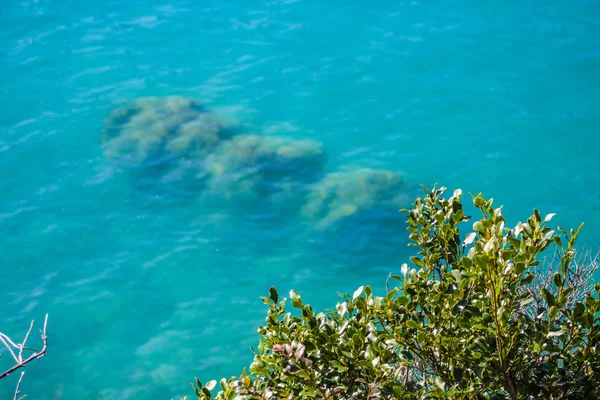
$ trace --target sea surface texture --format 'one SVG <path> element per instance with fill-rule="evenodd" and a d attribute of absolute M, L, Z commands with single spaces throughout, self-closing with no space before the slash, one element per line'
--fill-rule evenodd
<path fill-rule="evenodd" d="M 419 184 L 462 188 L 468 204 L 471 192 L 494 198 L 512 226 L 538 208 L 542 214 L 558 213 L 552 223 L 569 228 L 586 222 L 580 244 L 596 251 L 600 244 L 600 8 L 597 1 L 387 1 L 231 0 L 29 1 L 3 0 L 0 9 L 0 330 L 19 341 L 35 318 L 31 346 L 39 346 L 38 328 L 48 312 L 48 356 L 28 366 L 21 389 L 32 399 L 171 399 L 191 392 L 187 384 L 197 375 L 202 381 L 236 374 L 249 363 L 266 310 L 260 299 L 273 284 L 285 295 L 292 287 L 319 310 L 335 306 L 336 291 L 348 292 L 365 283 L 383 294 L 387 273 L 396 272 L 409 255 L 403 214 L 386 212 L 368 196 L 393 178 L 398 202 L 408 204 L 422 193 Z M 176 153 L 169 159 L 139 159 L 140 132 L 180 129 L 164 99 L 168 96 L 197 100 L 202 112 L 218 119 L 227 138 L 193 156 Z M 106 120 L 115 108 L 155 101 L 164 109 L 152 109 L 129 133 L 137 140 L 113 152 L 107 142 Z M 278 158 L 247 158 L 249 142 L 266 139 L 258 148 L 277 149 Z M 0 381 L 0 399 L 12 398 L 18 373 Z M 130 126 L 115 116 L 117 136 Z M 3 352 L 0 367 L 8 367 L 10 354 Z"/>

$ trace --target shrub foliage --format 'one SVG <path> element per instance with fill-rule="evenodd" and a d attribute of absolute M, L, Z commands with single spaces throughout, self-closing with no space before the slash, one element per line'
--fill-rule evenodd
<path fill-rule="evenodd" d="M 411 257 L 412 267 L 402 265 L 400 275 L 390 275 L 390 280 L 399 283 L 383 296 L 376 296 L 368 286 L 358 288 L 352 295 L 343 295 L 335 310 L 317 313 L 293 290 L 288 294 L 294 313 L 286 310 L 287 299 L 280 299 L 275 287 L 262 300 L 269 307 L 265 325 L 258 328 L 261 339 L 252 363 L 240 376 L 220 381 L 221 390 L 215 395 L 216 380 L 203 384 L 197 379 L 194 389 L 198 399 L 415 399 L 419 398 L 486 399 L 592 399 L 600 396 L 600 283 L 582 297 L 573 284 L 575 242 L 581 229 L 568 231 L 558 228 L 558 233 L 547 226 L 554 214 L 543 217 L 536 209 L 526 223 L 519 223 L 512 229 L 506 227 L 501 208 L 492 208 L 493 199 L 487 200 L 480 195 L 471 197 L 481 217 L 472 226 L 473 230 L 462 237 L 459 227 L 471 219 L 464 213 L 459 189 L 448 198 L 444 197 L 445 188 L 432 188 L 423 199 L 417 199 L 411 210 L 406 210 L 411 245 L 418 248 L 418 256 Z M 544 254 L 553 248 L 557 267 L 550 284 L 534 289 Z"/>

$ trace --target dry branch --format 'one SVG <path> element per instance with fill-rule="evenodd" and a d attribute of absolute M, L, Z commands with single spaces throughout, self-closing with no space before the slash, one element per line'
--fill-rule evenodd
<path fill-rule="evenodd" d="M 6 335 L 0 332 L 0 341 L 8 351 L 14 360 L 16 364 L 5 371 L 0 373 L 0 379 L 1 379 L 9 375 L 13 372 L 21 368 L 22 368 L 35 359 L 38 359 L 42 357 L 46 354 L 47 346 L 47 334 L 46 334 L 48 318 L 48 314 L 46 314 L 42 331 L 41 332 L 41 337 L 43 344 L 42 350 L 38 351 L 29 347 L 26 347 L 26 343 L 33 327 L 34 321 L 32 321 L 22 343 L 17 344 Z M 32 351 L 34 352 L 25 359 L 23 354 L 24 350 Z M 17 391 L 14 398 L 18 395 L 20 384 L 23 376 L 21 374 L 17 387 Z"/>
<path fill-rule="evenodd" d="M 23 377 L 25 373 L 26 372 L 22 371 L 16 387 L 14 396 L 13 400 L 20 400 L 26 397 L 24 395 L 20 397 L 19 398 L 20 391 L 20 387 Z"/>

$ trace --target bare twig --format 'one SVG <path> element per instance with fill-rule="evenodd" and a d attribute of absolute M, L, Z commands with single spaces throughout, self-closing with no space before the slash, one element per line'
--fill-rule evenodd
<path fill-rule="evenodd" d="M 28 338 L 33 327 L 34 321 L 32 320 L 30 324 L 29 330 L 28 330 L 22 343 L 20 346 L 19 353 L 19 359 L 22 360 L 22 355 L 24 347 Z"/>
<path fill-rule="evenodd" d="M 13 342 L 9 337 L 4 334 L 0 332 L 0 338 L 3 338 L 11 344 L 12 346 L 17 347 L 19 346 Z"/>
<path fill-rule="evenodd" d="M 564 309 L 571 309 L 576 303 L 584 301 L 589 292 L 593 291 L 594 274 L 600 269 L 600 253 L 594 253 L 589 250 L 584 250 L 575 253 L 572 261 L 568 267 L 566 280 L 563 286 L 570 286 L 574 288 L 573 292 L 569 295 L 565 304 Z M 535 319 L 543 303 L 540 295 L 540 291 L 543 287 L 555 296 L 559 295 L 557 289 L 553 282 L 553 277 L 555 273 L 559 271 L 560 265 L 558 251 L 550 258 L 546 258 L 542 264 L 533 271 L 536 275 L 534 280 L 530 285 L 520 288 L 529 294 L 535 301 L 526 306 L 521 311 Z"/>
<path fill-rule="evenodd" d="M 5 335 L 1 333 L 0 334 L 0 340 L 8 350 L 11 354 L 14 360 L 18 363 L 18 359 L 19 360 L 17 356 L 12 349 L 10 345 L 11 345 L 16 348 L 20 347 L 19 346 L 15 344 Z"/>
<path fill-rule="evenodd" d="M 23 377 L 25 373 L 26 372 L 22 371 L 19 379 L 17 384 L 13 400 L 20 400 L 24 398 L 25 396 L 26 395 L 19 397 L 20 391 L 20 387 Z"/>
<path fill-rule="evenodd" d="M 32 321 L 23 341 L 21 344 L 15 344 L 7 335 L 0 333 L 0 341 L 8 350 L 15 361 L 15 365 L 0 374 L 0 380 L 13 372 L 23 367 L 35 359 L 38 359 L 42 357 L 46 354 L 47 346 L 47 334 L 46 334 L 48 318 L 48 314 L 46 314 L 42 332 L 41 333 L 41 338 L 43 342 L 43 348 L 39 351 L 35 351 L 28 357 L 24 359 L 23 356 L 23 350 L 32 350 L 25 345 L 32 329 L 34 321 Z M 16 354 L 13 348 L 19 351 Z M 18 383 L 20 384 L 22 376 Z"/>

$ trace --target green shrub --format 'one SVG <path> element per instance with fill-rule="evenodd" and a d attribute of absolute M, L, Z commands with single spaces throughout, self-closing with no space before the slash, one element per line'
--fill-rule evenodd
<path fill-rule="evenodd" d="M 581 277 L 574 268 L 575 242 L 581 229 L 556 232 L 547 226 L 553 215 L 542 218 L 537 209 L 526 223 L 519 223 L 512 229 L 506 228 L 501 208 L 492 208 L 492 201 L 477 195 L 472 199 L 482 218 L 473 224 L 473 231 L 462 237 L 458 227 L 471 218 L 464 214 L 459 189 L 449 198 L 443 198 L 444 188 L 428 190 L 428 195 L 415 201 L 413 210 L 406 210 L 411 245 L 418 248 L 418 256 L 411 257 L 412 268 L 404 264 L 399 275 L 389 275 L 399 283 L 383 296 L 376 296 L 368 286 L 358 288 L 352 295 L 342 295 L 343 301 L 332 311 L 317 313 L 294 291 L 290 292 L 291 305 L 297 312 L 286 312 L 286 299 L 280 299 L 274 287 L 262 300 L 269 308 L 265 325 L 258 328 L 261 339 L 252 363 L 239 377 L 220 380 L 221 389 L 213 398 L 211 393 L 218 383 L 213 380 L 204 385 L 198 379 L 193 386 L 198 399 L 286 399 L 307 398 L 330 399 L 412 399 L 416 398 L 521 399 L 594 399 L 600 394 L 600 284 L 594 285 L 594 291 L 581 296 L 581 286 L 574 286 Z M 556 270 L 549 285 L 535 286 L 544 254 L 553 248 L 557 249 Z"/>

